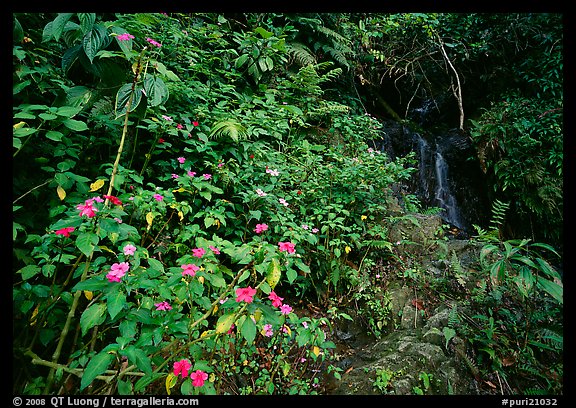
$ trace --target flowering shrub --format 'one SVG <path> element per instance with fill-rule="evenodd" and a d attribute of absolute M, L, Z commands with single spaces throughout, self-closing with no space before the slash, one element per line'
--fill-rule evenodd
<path fill-rule="evenodd" d="M 43 37 L 57 49 L 66 21 L 76 18 L 80 24 L 68 25 L 67 44 L 64 65 L 88 58 L 103 89 L 115 89 L 117 93 L 102 98 L 102 105 L 113 100 L 106 114 L 95 104 L 83 120 L 71 119 L 82 110 L 66 105 L 53 112 L 50 107 L 23 103 L 14 108 L 18 119 L 37 120 L 54 127 L 42 149 L 66 160 L 44 168 L 57 192 L 57 201 L 48 201 L 50 208 L 45 234 L 31 228 L 21 245 L 31 249 L 29 254 L 16 250 L 19 264 L 13 298 L 25 347 L 21 355 L 37 367 L 34 385 L 24 391 L 50 393 L 58 386 L 72 386 L 84 393 L 117 392 L 121 394 L 170 393 L 192 394 L 317 393 L 326 370 L 337 377 L 340 371 L 331 365 L 331 322 L 324 317 L 307 317 L 292 301 L 318 285 L 337 291 L 351 279 L 339 273 L 348 255 L 360 250 L 370 251 L 369 240 L 386 240 L 381 228 L 366 226 L 368 221 L 377 224 L 388 211 L 391 184 L 410 175 L 410 160 L 391 161 L 357 142 L 367 119 L 346 113 L 333 124 L 343 138 L 353 141 L 344 152 L 307 142 L 304 109 L 285 103 L 271 94 L 253 94 L 261 109 L 247 100 L 226 108 L 227 81 L 241 79 L 241 72 L 220 67 L 213 57 L 212 31 L 217 25 L 189 26 L 199 34 L 190 37 L 176 24 L 164 24 L 161 16 L 119 16 L 117 22 L 97 22 L 94 14 L 61 14 L 44 28 Z M 197 54 L 204 58 L 202 69 L 220 76 L 216 96 L 198 77 L 184 69 Z M 101 154 L 100 147 L 119 146 L 111 163 L 89 163 Z M 70 101 L 80 91 L 79 106 L 88 95 L 83 87 L 68 87 Z M 243 113 L 245 126 L 228 119 L 232 112 Z M 233 40 L 213 38 L 231 54 Z M 15 141 L 15 148 L 32 156 L 38 153 Z M 161 58 L 170 48 L 176 57 L 170 64 Z M 95 135 L 80 136 L 89 128 L 84 120 L 90 121 Z M 82 65 L 69 65 L 70 73 L 82 72 Z M 191 38 L 206 38 L 205 50 Z M 14 233 L 27 229 L 18 221 Z"/>

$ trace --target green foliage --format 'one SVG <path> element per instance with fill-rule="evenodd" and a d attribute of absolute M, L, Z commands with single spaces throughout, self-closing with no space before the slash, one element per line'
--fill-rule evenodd
<path fill-rule="evenodd" d="M 391 304 L 382 278 L 373 273 L 375 267 L 391 273 L 397 255 L 388 235 L 394 221 L 423 209 L 414 195 L 406 195 L 399 210 L 393 187 L 408 180 L 415 171 L 414 153 L 393 160 L 367 144 L 382 137 L 383 122 L 368 113 L 348 83 L 362 57 L 357 44 L 373 44 L 368 52 L 375 57 L 386 50 L 370 42 L 399 34 L 412 24 L 424 29 L 413 38 L 422 39 L 445 18 L 434 15 L 383 16 L 369 22 L 362 38 L 355 36 L 358 16 L 338 14 L 175 14 L 23 13 L 14 15 L 13 35 L 13 276 L 15 393 L 48 394 L 64 388 L 90 394 L 313 394 L 321 392 L 324 373 L 340 378 L 340 369 L 331 364 L 335 345 L 326 337 L 334 319 L 351 317 L 344 313 L 314 318 L 300 309 L 300 300 L 316 300 L 335 310 L 336 298 L 359 301 L 358 311 L 371 318 L 365 322 L 374 333 L 381 334 L 391 321 Z M 557 313 L 562 289 L 554 268 L 534 251 L 552 249 L 544 244 L 506 242 L 484 250 L 481 264 L 498 282 L 485 283 L 482 301 L 491 301 L 499 289 L 517 286 L 516 301 L 530 303 L 531 324 L 543 324 L 537 334 L 529 338 L 522 353 L 543 350 L 556 354 L 562 347 L 562 332 L 545 322 L 531 302 L 542 292 L 551 296 L 545 310 Z M 527 69 L 525 73 L 547 92 L 558 94 L 553 75 L 543 82 Z M 501 350 L 487 337 L 473 332 L 471 338 L 495 355 Z M 534 169 L 526 178 L 530 183 L 549 182 L 547 170 Z M 385 393 L 393 378 L 383 371 L 375 387 Z M 533 357 L 522 372 L 543 373 Z M 480 321 L 497 330 L 497 318 L 509 323 L 510 315 Z M 175 363 L 190 364 L 188 375 L 175 374 Z M 190 376 L 192 372 L 208 376 L 199 382 Z M 455 316 L 447 328 L 458 331 Z M 455 334 L 444 331 L 447 346 Z M 415 282 L 423 274 L 406 272 Z M 431 378 L 422 377 L 424 392 Z M 462 272 L 453 261 L 455 276 Z M 401 57 L 392 63 L 401 68 Z M 386 21 L 383 31 L 377 21 Z"/>

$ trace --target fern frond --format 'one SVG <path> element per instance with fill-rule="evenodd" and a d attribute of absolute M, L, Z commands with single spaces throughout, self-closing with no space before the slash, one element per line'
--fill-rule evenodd
<path fill-rule="evenodd" d="M 313 65 L 317 63 L 316 58 L 311 50 L 307 46 L 303 44 L 298 42 L 288 43 L 286 45 L 287 50 L 292 56 L 297 63 L 301 66 Z"/>
<path fill-rule="evenodd" d="M 505 219 L 505 215 L 510 206 L 510 202 L 505 202 L 495 199 L 492 205 L 492 216 L 489 225 L 494 229 L 498 231 L 503 224 Z"/>
<path fill-rule="evenodd" d="M 241 139 L 247 139 L 248 137 L 247 129 L 240 123 L 234 119 L 225 119 L 214 124 L 209 135 L 210 138 L 221 138 L 225 136 L 229 136 L 233 141 L 237 142 Z"/>

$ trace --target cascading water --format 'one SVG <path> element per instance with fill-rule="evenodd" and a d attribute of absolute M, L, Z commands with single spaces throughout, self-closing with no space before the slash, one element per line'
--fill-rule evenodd
<path fill-rule="evenodd" d="M 445 210 L 441 215 L 445 222 L 446 222 L 461 229 L 465 229 L 464 223 L 461 217 L 460 210 L 455 197 L 451 192 L 449 181 L 449 170 L 448 165 L 441 152 L 437 147 L 435 154 L 435 167 L 436 183 L 435 194 L 434 196 L 438 206 Z"/>

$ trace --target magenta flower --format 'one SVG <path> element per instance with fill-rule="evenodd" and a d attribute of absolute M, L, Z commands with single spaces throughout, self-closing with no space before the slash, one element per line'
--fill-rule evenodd
<path fill-rule="evenodd" d="M 176 127 L 178 128 L 176 129 L 183 129 L 183 125 L 179 123 L 178 123 Z"/>
<path fill-rule="evenodd" d="M 264 223 L 262 224 L 256 224 L 256 226 L 254 230 L 257 234 L 259 234 L 267 230 L 268 230 L 268 225 Z"/>
<path fill-rule="evenodd" d="M 283 304 L 280 308 L 281 313 L 285 315 L 289 314 L 292 310 L 292 307 L 286 304 Z"/>
<path fill-rule="evenodd" d="M 189 177 L 194 177 L 196 174 L 196 172 L 190 171 L 188 171 L 187 174 Z"/>
<path fill-rule="evenodd" d="M 196 370 L 198 371 L 193 372 L 190 376 L 192 380 L 192 385 L 196 387 L 200 387 L 204 385 L 205 380 L 209 379 L 208 378 L 208 374 L 200 370 Z"/>
<path fill-rule="evenodd" d="M 168 116 L 163 114 L 162 117 L 164 119 L 167 121 L 172 121 L 172 117 Z"/>
<path fill-rule="evenodd" d="M 154 196 L 154 200 L 155 198 L 157 201 L 161 201 L 163 200 L 163 196 L 159 194 L 154 194 L 153 198 Z"/>
<path fill-rule="evenodd" d="M 89 218 L 91 218 L 95 216 L 95 212 L 99 211 L 98 210 L 92 206 L 93 200 L 91 199 L 87 200 L 86 200 L 84 204 L 80 204 L 75 207 L 81 212 L 79 214 L 81 217 L 85 215 Z"/>
<path fill-rule="evenodd" d="M 172 308 L 168 302 L 164 301 L 156 304 L 155 303 L 156 310 L 167 311 L 172 309 Z"/>
<path fill-rule="evenodd" d="M 194 127 L 195 127 L 199 126 L 199 122 L 197 121 L 193 121 L 192 123 Z"/>
<path fill-rule="evenodd" d="M 154 40 L 150 38 L 146 38 L 146 41 L 155 46 L 159 48 L 162 46 L 161 44 Z"/>
<path fill-rule="evenodd" d="M 190 275 L 190 276 L 194 277 L 197 271 L 201 269 L 196 265 L 194 264 L 185 264 L 180 267 L 183 269 L 182 276 Z"/>
<path fill-rule="evenodd" d="M 129 264 L 126 262 L 122 262 L 120 263 L 115 263 L 111 266 L 111 270 L 106 276 L 106 277 L 109 281 L 110 282 L 120 282 L 122 278 L 129 269 Z"/>
<path fill-rule="evenodd" d="M 294 253 L 295 251 L 295 244 L 294 244 L 290 242 L 280 242 L 278 243 L 279 249 L 282 252 Z"/>
<path fill-rule="evenodd" d="M 127 41 L 135 38 L 134 36 L 128 33 L 125 33 L 121 34 L 116 37 L 118 41 Z"/>
<path fill-rule="evenodd" d="M 206 253 L 206 250 L 203 248 L 195 248 L 191 251 L 193 252 L 193 256 L 200 258 Z"/>
<path fill-rule="evenodd" d="M 115 205 L 122 205 L 122 201 L 117 198 L 117 197 L 109 195 L 105 195 L 103 196 L 106 200 L 107 199 Z M 97 197 L 94 199 L 97 200 L 99 198 Z"/>
<path fill-rule="evenodd" d="M 180 164 L 181 164 L 185 163 L 186 159 L 183 157 L 178 157 L 177 159 Z"/>
<path fill-rule="evenodd" d="M 209 247 L 215 255 L 221 254 L 220 253 L 219 249 L 214 246 L 210 245 Z"/>
<path fill-rule="evenodd" d="M 137 248 L 133 245 L 131 244 L 127 244 L 129 245 L 124 246 L 123 251 L 126 256 L 130 255 L 134 255 L 135 252 Z"/>
<path fill-rule="evenodd" d="M 173 173 L 171 176 L 173 179 L 178 179 L 179 177 L 179 175 Z"/>
<path fill-rule="evenodd" d="M 207 180 L 208 180 L 212 178 L 212 175 L 210 174 L 204 174 L 202 175 L 206 181 Z"/>
<path fill-rule="evenodd" d="M 283 298 L 278 296 L 274 291 L 271 291 L 268 297 L 272 302 L 273 307 L 280 307 L 282 304 Z"/>
<path fill-rule="evenodd" d="M 256 293 L 256 289 L 254 289 L 249 286 L 250 287 L 236 289 L 236 302 L 246 301 L 244 302 L 249 303 L 253 302 L 253 297 Z"/>
<path fill-rule="evenodd" d="M 66 237 L 69 237 L 70 235 L 75 229 L 74 227 L 66 227 L 55 231 L 55 234 L 58 235 L 62 235 Z"/>
<path fill-rule="evenodd" d="M 174 376 L 179 376 L 177 375 L 182 374 L 183 379 L 184 378 L 188 376 L 188 372 L 191 368 L 191 364 L 188 360 L 182 359 L 182 360 L 175 362 L 174 363 L 173 368 L 173 372 Z"/>

